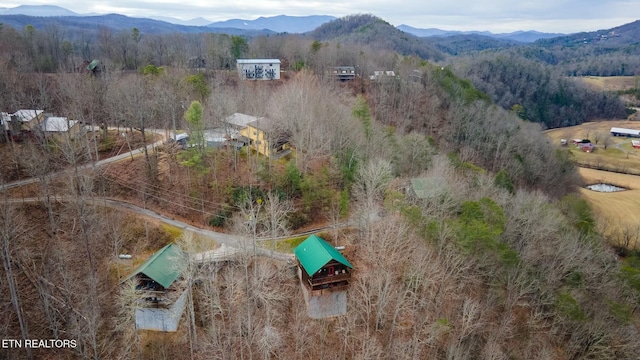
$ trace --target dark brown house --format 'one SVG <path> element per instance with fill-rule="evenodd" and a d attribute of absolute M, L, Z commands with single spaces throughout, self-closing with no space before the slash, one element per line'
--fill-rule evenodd
<path fill-rule="evenodd" d="M 298 263 L 300 278 L 302 282 L 310 291 L 312 296 L 321 295 L 334 291 L 344 290 L 348 287 L 351 276 L 352 265 L 349 262 L 338 250 L 316 235 L 311 235 L 293 250 Z"/>

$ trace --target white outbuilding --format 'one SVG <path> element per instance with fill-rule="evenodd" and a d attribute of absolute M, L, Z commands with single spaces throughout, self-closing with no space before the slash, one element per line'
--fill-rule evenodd
<path fill-rule="evenodd" d="M 612 127 L 610 131 L 613 136 L 619 136 L 636 137 L 640 137 L 640 130 L 634 129 L 620 128 L 616 127 Z"/>

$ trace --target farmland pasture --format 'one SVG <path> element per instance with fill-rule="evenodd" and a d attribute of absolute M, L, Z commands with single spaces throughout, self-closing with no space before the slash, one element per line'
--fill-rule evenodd
<path fill-rule="evenodd" d="M 596 150 L 591 153 L 586 153 L 571 144 L 566 147 L 571 153 L 578 165 L 585 167 L 640 175 L 640 149 L 634 149 L 631 144 L 632 138 L 611 136 L 610 131 L 612 127 L 628 128 L 633 129 L 640 129 L 640 121 L 620 120 L 608 121 L 590 122 L 570 127 L 547 130 L 546 135 L 556 144 L 560 144 L 561 139 L 590 139 L 596 146 Z"/>
<path fill-rule="evenodd" d="M 566 147 L 572 154 L 576 162 L 580 166 L 579 171 L 585 185 L 605 183 L 625 188 L 628 190 L 611 193 L 604 193 L 583 188 L 579 190 L 581 196 L 589 202 L 597 218 L 604 235 L 615 245 L 620 245 L 624 232 L 633 233 L 634 229 L 640 230 L 640 176 L 633 174 L 640 174 L 640 149 L 634 149 L 631 145 L 631 138 L 610 136 L 610 127 L 640 129 L 640 122 L 636 121 L 621 120 L 617 121 L 609 121 L 591 122 L 571 127 L 555 129 L 545 131 L 548 137 L 561 148 L 560 139 L 574 139 L 589 138 L 593 143 L 598 142 L 595 152 L 590 153 L 581 152 L 574 144 Z M 640 234 L 636 231 L 628 245 L 632 248 L 640 248 Z M 606 151 L 603 145 L 606 140 L 608 144 Z"/>
<path fill-rule="evenodd" d="M 602 91 L 612 91 L 632 89 L 638 87 L 640 82 L 640 77 L 632 76 L 611 76 L 607 77 L 591 76 L 585 76 L 579 78 L 585 83 L 597 90 Z"/>
<path fill-rule="evenodd" d="M 640 223 L 640 176 L 634 175 L 622 174 L 592 169 L 580 168 L 579 172 L 586 184 L 606 183 L 629 189 L 628 190 L 610 193 L 599 192 L 582 188 L 580 190 L 581 195 L 589 202 L 598 219 L 605 236 L 612 240 L 615 244 L 619 239 L 621 232 L 628 230 L 639 229 Z M 630 246 L 636 248 L 640 247 L 639 241 L 637 231 Z"/>

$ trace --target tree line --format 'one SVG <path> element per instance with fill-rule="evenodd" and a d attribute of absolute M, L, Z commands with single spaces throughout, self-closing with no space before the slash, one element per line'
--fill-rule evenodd
<path fill-rule="evenodd" d="M 562 76 L 561 71 L 545 64 L 528 59 L 515 52 L 490 53 L 468 58 L 464 61 L 457 62 L 454 67 L 457 74 L 472 81 L 475 86 L 487 94 L 498 104 L 506 109 L 511 109 L 523 119 L 543 124 L 547 128 L 565 127 L 596 119 L 625 118 L 626 114 L 624 105 L 619 99 L 617 93 L 606 93 L 592 90 L 578 80 Z"/>

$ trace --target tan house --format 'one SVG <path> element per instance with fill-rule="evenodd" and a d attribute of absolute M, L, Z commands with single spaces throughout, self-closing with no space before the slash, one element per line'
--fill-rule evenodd
<path fill-rule="evenodd" d="M 278 127 L 276 123 L 271 119 L 261 117 L 249 123 L 245 127 L 240 130 L 240 135 L 248 139 L 250 148 L 267 157 L 278 159 L 291 153 L 291 148 L 288 142 L 289 138 L 288 134 Z"/>
<path fill-rule="evenodd" d="M 44 118 L 44 111 L 42 110 L 21 109 L 12 114 L 12 121 L 19 121 L 21 125 L 21 130 L 31 131 L 37 128 Z"/>
<path fill-rule="evenodd" d="M 81 130 L 81 125 L 79 121 L 74 120 L 70 120 L 65 117 L 47 117 L 42 123 L 41 129 L 45 135 L 51 137 L 59 139 L 63 136 L 68 136 L 73 139 Z"/>

